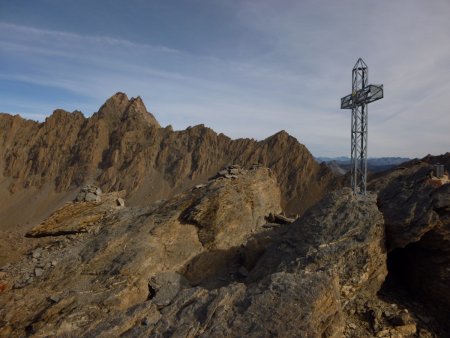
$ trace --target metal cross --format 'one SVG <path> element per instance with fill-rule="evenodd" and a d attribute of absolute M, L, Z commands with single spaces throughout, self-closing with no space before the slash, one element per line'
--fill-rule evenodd
<path fill-rule="evenodd" d="M 351 186 L 354 192 L 358 194 L 366 194 L 367 168 L 367 143 L 368 135 L 367 131 L 368 127 L 368 103 L 370 103 L 383 98 L 383 85 L 367 85 L 368 81 L 368 67 L 360 57 L 352 70 L 352 93 L 342 98 L 341 99 L 341 109 L 352 109 L 351 122 Z"/>

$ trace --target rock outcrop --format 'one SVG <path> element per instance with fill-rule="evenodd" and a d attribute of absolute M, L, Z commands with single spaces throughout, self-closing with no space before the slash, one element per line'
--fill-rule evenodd
<path fill-rule="evenodd" d="M 414 161 L 402 167 L 379 176 L 371 184 L 372 189 L 379 191 L 378 204 L 385 218 L 388 251 L 390 251 L 389 257 L 391 282 L 395 282 L 410 292 L 428 306 L 428 312 L 434 313 L 441 321 L 442 325 L 448 325 L 448 319 L 450 315 L 450 190 L 450 184 L 443 184 L 429 176 L 434 168 L 430 163 L 450 163 L 450 153 L 436 158 L 428 157 L 421 161 Z"/>
<path fill-rule="evenodd" d="M 143 207 L 118 207 L 116 193 L 103 193 L 101 202 L 70 202 L 29 233 L 40 238 L 29 238 L 33 241 L 44 239 L 19 262 L 0 268 L 0 335 L 14 337 L 25 336 L 86 336 L 163 337 L 167 336 L 200 337 L 386 337 L 433 336 L 422 326 L 426 319 L 389 300 L 381 299 L 377 294 L 387 276 L 384 222 L 376 203 L 376 194 L 357 198 L 348 188 L 329 194 L 321 203 L 293 222 L 281 214 L 281 193 L 272 170 L 256 166 L 247 170 L 232 164 L 207 181 L 172 197 Z M 446 198 L 436 198 L 438 205 L 443 204 Z"/>
<path fill-rule="evenodd" d="M 117 209 L 124 206 L 117 202 L 119 200 L 123 201 L 122 197 L 125 195 L 125 191 L 104 194 L 100 200 L 97 188 L 92 186 L 87 189 L 83 188 L 76 200 L 72 203 L 68 202 L 65 206 L 57 210 L 49 216 L 46 220 L 29 231 L 26 235 L 28 237 L 39 237 L 64 235 L 98 231 L 98 226 L 105 217 L 109 215 Z M 96 192 L 95 194 L 89 190 Z"/>
<path fill-rule="evenodd" d="M 220 288 L 208 289 L 202 287 L 184 288 L 176 295 L 168 306 L 160 309 L 160 319 L 145 326 L 138 325 L 128 331 L 126 336 L 140 336 L 169 334 L 177 336 L 232 337 L 266 337 L 275 335 L 286 337 L 342 337 L 346 328 L 347 310 L 353 307 L 356 298 L 373 298 L 383 282 L 387 272 L 385 262 L 383 219 L 376 206 L 375 198 L 356 199 L 348 189 L 331 195 L 319 206 L 291 225 L 287 225 L 283 233 L 269 247 L 242 282 L 233 282 Z"/>
<path fill-rule="evenodd" d="M 287 223 L 276 228 L 264 228 L 268 214 L 279 214 L 281 195 L 274 176 L 268 168 L 254 168 L 229 177 L 220 174 L 208 183 L 146 208 L 126 208 L 112 209 L 104 216 L 102 208 L 96 211 L 103 216 L 92 222 L 97 231 L 55 237 L 60 239 L 43 248 L 36 249 L 20 263 L 5 269 L 7 288 L 0 296 L 3 335 L 20 336 L 25 334 L 46 335 L 82 334 L 96 336 L 166 336 L 261 337 L 275 335 L 287 337 L 314 336 L 342 337 L 352 332 L 361 337 L 374 330 L 369 324 L 348 326 L 354 319 L 355 308 L 375 297 L 386 275 L 383 220 L 376 206 L 375 196 L 358 199 L 348 190 L 331 194 L 323 203 L 292 224 Z M 96 213 L 90 206 L 101 207 L 96 201 L 68 204 L 69 209 L 84 205 L 89 213 Z M 41 233 L 41 235 L 63 235 L 59 233 Z M 64 208 L 58 213 L 68 213 Z"/>
<path fill-rule="evenodd" d="M 72 202 L 56 212 L 45 222 L 31 231 L 30 236 L 51 236 L 46 244 L 31 251 L 28 256 L 18 263 L 3 268 L 1 281 L 6 287 L 0 295 L 0 336 L 87 334 L 117 335 L 144 319 L 151 321 L 152 311 L 167 305 L 178 291 L 193 284 L 211 285 L 209 278 L 221 284 L 233 279 L 238 273 L 239 249 L 255 234 L 269 231 L 263 225 L 268 214 L 280 212 L 280 192 L 274 176 L 268 168 L 256 168 L 252 170 L 241 170 L 237 178 L 218 178 L 210 181 L 202 187 L 189 190 L 166 201 L 162 201 L 144 208 L 129 207 L 121 208 L 114 207 L 115 194 L 104 194 L 101 202 Z M 138 312 L 149 306 L 151 310 L 145 318 Z"/>

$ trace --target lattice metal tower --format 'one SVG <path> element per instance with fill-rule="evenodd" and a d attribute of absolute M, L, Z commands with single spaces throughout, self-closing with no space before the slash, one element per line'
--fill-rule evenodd
<path fill-rule="evenodd" d="M 354 192 L 360 194 L 366 194 L 367 164 L 368 119 L 368 103 L 370 103 L 383 98 L 383 85 L 368 85 L 368 67 L 360 57 L 352 70 L 352 93 L 342 98 L 341 99 L 341 109 L 352 109 L 351 122 L 351 186 Z"/>

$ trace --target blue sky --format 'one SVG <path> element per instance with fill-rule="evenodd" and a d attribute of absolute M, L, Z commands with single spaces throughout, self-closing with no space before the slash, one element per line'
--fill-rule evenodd
<path fill-rule="evenodd" d="M 369 105 L 369 156 L 401 156 L 418 157 L 450 151 L 450 103 L 450 0 L 399 0 L 395 1 L 335 0 L 278 1 L 272 0 L 188 0 L 184 1 L 52 0 L 16 1 L 0 0 L 0 111 L 6 112 L 41 121 L 55 109 L 81 110 L 87 117 L 96 111 L 106 99 L 118 91 L 123 91 L 130 97 L 141 96 L 147 107 L 163 126 L 170 124 L 177 130 L 202 123 L 233 138 L 244 137 L 263 139 L 282 129 L 294 136 L 317 156 L 350 155 L 350 111 L 339 109 L 341 97 L 351 92 L 351 69 L 359 56 L 369 65 L 369 82 L 385 84 L 385 99 Z"/>

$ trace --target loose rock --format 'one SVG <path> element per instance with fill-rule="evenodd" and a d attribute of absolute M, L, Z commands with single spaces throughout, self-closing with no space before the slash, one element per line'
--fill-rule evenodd
<path fill-rule="evenodd" d="M 83 187 L 78 194 L 75 199 L 76 202 L 100 202 L 101 198 L 102 192 L 100 188 L 92 185 L 88 185 L 84 187 Z"/>
<path fill-rule="evenodd" d="M 125 206 L 125 202 L 124 199 L 120 198 L 117 198 L 116 203 L 118 207 L 123 207 Z"/>

